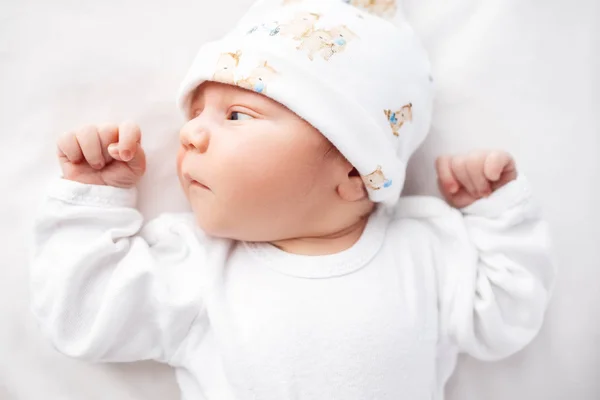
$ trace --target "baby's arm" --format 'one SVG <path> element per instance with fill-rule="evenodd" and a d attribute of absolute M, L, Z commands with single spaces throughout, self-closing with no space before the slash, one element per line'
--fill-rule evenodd
<path fill-rule="evenodd" d="M 530 187 L 523 176 L 518 177 L 511 156 L 501 152 L 479 152 L 459 159 L 458 164 L 453 158 L 441 159 L 438 163 L 441 190 L 451 204 L 462 207 L 461 211 L 450 209 L 446 215 L 430 221 L 437 234 L 439 247 L 437 253 L 439 296 L 442 333 L 463 351 L 481 359 L 492 360 L 508 356 L 527 345 L 540 330 L 556 275 L 550 252 L 548 228 L 532 198 Z M 457 165 L 463 169 L 457 174 L 452 167 Z M 451 166 L 445 172 L 444 165 Z M 462 179 L 470 179 L 465 185 Z M 444 189 L 453 186 L 452 190 Z"/>
<path fill-rule="evenodd" d="M 91 167 L 86 157 L 62 172 L 74 180 L 62 179 L 53 184 L 36 221 L 31 269 L 31 298 L 32 308 L 43 332 L 50 338 L 57 349 L 70 356 L 96 361 L 130 361 L 148 359 L 169 362 L 186 335 L 193 321 L 202 310 L 198 276 L 199 266 L 203 261 L 203 249 L 194 246 L 193 231 L 183 218 L 161 217 L 142 228 L 143 217 L 135 208 L 135 189 L 102 185 L 95 172 L 102 171 L 102 167 Z M 113 176 L 109 171 L 102 180 L 113 179 L 117 182 L 133 184 L 137 180 L 124 169 L 132 169 L 125 164 L 115 165 L 116 159 L 102 161 L 107 166 L 113 165 Z M 139 155 L 128 153 L 127 158 L 134 161 Z M 76 182 L 74 175 L 89 183 Z M 124 174 L 114 173 L 118 168 L 123 168 Z M 85 148 L 74 154 L 89 153 Z M 93 143 L 94 137 L 83 139 Z M 73 148 L 66 150 L 74 155 Z"/>

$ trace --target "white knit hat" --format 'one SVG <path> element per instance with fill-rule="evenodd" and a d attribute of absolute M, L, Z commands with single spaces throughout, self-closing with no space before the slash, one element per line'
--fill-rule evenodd
<path fill-rule="evenodd" d="M 392 205 L 396 203 L 404 184 L 406 164 L 411 155 L 424 139 L 429 129 L 433 98 L 433 87 L 426 52 L 392 0 L 371 1 L 311 0 L 263 0 L 257 2 L 230 33 L 220 40 L 203 45 L 181 86 L 178 104 L 187 115 L 192 92 L 204 81 L 216 81 L 235 85 L 261 93 L 281 103 L 310 123 L 334 144 L 362 176 L 371 200 Z M 377 16 L 347 3 L 370 8 Z"/>

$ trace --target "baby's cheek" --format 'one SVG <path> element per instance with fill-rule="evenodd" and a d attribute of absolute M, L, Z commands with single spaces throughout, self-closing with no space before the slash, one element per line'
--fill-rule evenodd
<path fill-rule="evenodd" d="M 294 160 L 287 160 L 274 157 L 265 156 L 246 160 L 239 158 L 230 164 L 226 173 L 231 178 L 229 188 L 232 197 L 238 199 L 243 198 L 245 202 L 260 205 L 278 201 L 289 193 L 291 189 L 299 184 L 298 179 L 292 168 Z"/>
<path fill-rule="evenodd" d="M 266 162 L 255 161 L 254 163 L 244 164 L 231 171 L 233 180 L 231 190 L 237 194 L 249 198 L 261 198 L 265 196 L 265 193 L 276 187 L 281 185 L 283 179 L 286 179 L 277 171 L 273 171 Z"/>
<path fill-rule="evenodd" d="M 177 154 L 176 161 L 176 165 L 177 175 L 180 183 L 184 191 L 186 191 L 186 196 L 187 194 L 186 188 L 187 189 L 184 184 L 184 180 L 182 174 L 182 164 L 185 153 L 183 149 L 183 147 L 180 147 Z"/>
<path fill-rule="evenodd" d="M 294 135 L 295 131 L 290 133 L 291 129 L 280 129 L 289 133 L 287 138 L 283 138 L 279 135 L 247 135 L 248 140 L 234 144 L 229 142 L 227 150 L 220 153 L 220 165 L 222 176 L 226 176 L 235 182 L 236 192 L 242 193 L 248 198 L 253 198 L 257 201 L 263 199 L 270 202 L 301 195 L 308 193 L 320 171 L 319 168 L 322 163 L 320 140 L 308 140 L 304 134 L 302 139 L 293 140 L 301 134 Z"/>
<path fill-rule="evenodd" d="M 176 166 L 178 175 L 181 175 L 181 168 L 185 152 L 182 146 L 179 147 L 176 159 Z"/>

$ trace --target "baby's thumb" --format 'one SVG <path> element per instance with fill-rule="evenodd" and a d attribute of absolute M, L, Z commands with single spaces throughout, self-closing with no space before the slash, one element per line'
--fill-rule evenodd
<path fill-rule="evenodd" d="M 114 160 L 125 164 L 133 171 L 135 175 L 139 177 L 143 175 L 145 171 L 146 167 L 146 160 L 145 153 L 140 143 L 137 143 L 135 150 L 129 161 L 125 161 L 122 157 L 118 147 L 118 143 L 111 143 L 107 148 L 108 153 Z"/>

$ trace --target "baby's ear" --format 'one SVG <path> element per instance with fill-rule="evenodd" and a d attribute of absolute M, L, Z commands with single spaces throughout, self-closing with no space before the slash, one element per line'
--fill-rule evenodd
<path fill-rule="evenodd" d="M 340 197 L 344 200 L 350 202 L 354 202 L 359 201 L 365 199 L 368 195 L 362 178 L 356 169 L 357 168 L 353 168 L 348 174 L 346 179 L 338 185 L 337 192 Z"/>

